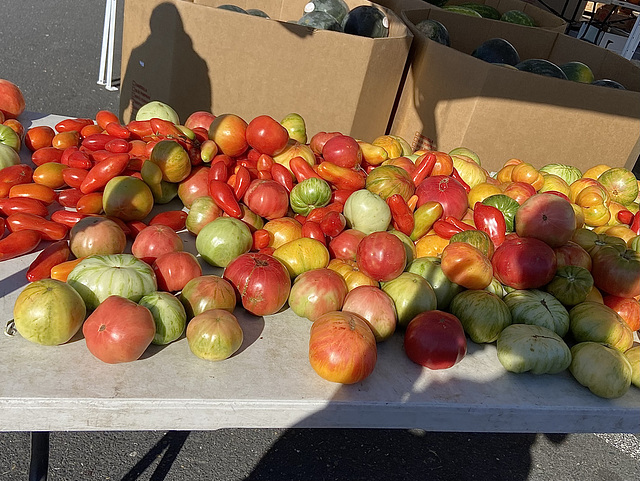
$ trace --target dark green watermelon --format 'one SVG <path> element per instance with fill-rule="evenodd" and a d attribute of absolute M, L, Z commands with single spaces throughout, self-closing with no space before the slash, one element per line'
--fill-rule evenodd
<path fill-rule="evenodd" d="M 495 8 L 489 5 L 484 4 L 470 3 L 465 3 L 460 5 L 464 7 L 469 8 L 479 13 L 482 17 L 495 20 L 499 20 L 502 14 Z"/>
<path fill-rule="evenodd" d="M 572 61 L 559 65 L 560 69 L 564 72 L 568 79 L 574 81 L 584 83 L 592 83 L 594 80 L 594 75 L 590 68 L 585 64 L 581 62 L 576 61 Z"/>
<path fill-rule="evenodd" d="M 515 65 L 520 62 L 520 58 L 518 52 L 512 44 L 503 38 L 493 38 L 484 42 L 472 52 L 472 56 L 490 63 L 494 63 L 511 65 Z"/>
<path fill-rule="evenodd" d="M 304 12 L 309 13 L 315 11 L 322 11 L 327 13 L 334 17 L 340 24 L 349 11 L 348 5 L 342 0 L 309 0 L 307 4 L 304 7 Z"/>
<path fill-rule="evenodd" d="M 608 87 L 617 89 L 626 90 L 626 89 L 623 85 L 616 81 L 609 79 L 599 79 L 592 82 L 592 85 L 596 85 Z"/>
<path fill-rule="evenodd" d="M 318 29 L 336 31 L 342 32 L 342 27 L 336 19 L 328 13 L 319 10 L 306 13 L 298 20 L 298 24 Z"/>
<path fill-rule="evenodd" d="M 505 12 L 501 15 L 500 20 L 503 21 L 532 27 L 536 26 L 535 22 L 532 17 L 525 13 L 519 10 L 512 10 Z"/>
<path fill-rule="evenodd" d="M 247 9 L 246 12 L 247 13 L 250 15 L 257 16 L 264 18 L 270 18 L 267 13 L 259 9 Z"/>
<path fill-rule="evenodd" d="M 238 6 L 231 4 L 222 4 L 224 5 L 219 5 L 217 8 L 230 11 L 247 14 L 246 10 Z"/>
<path fill-rule="evenodd" d="M 415 25 L 416 29 L 422 33 L 428 38 L 446 46 L 450 46 L 450 38 L 449 33 L 445 26 L 440 22 L 436 20 L 426 19 L 421 21 Z"/>
<path fill-rule="evenodd" d="M 389 29 L 389 21 L 386 15 L 377 7 L 369 5 L 361 5 L 350 10 L 343 20 L 342 26 L 345 33 L 361 36 L 375 38 L 379 38 L 388 37 Z"/>
<path fill-rule="evenodd" d="M 560 67 L 546 59 L 527 59 L 517 64 L 516 67 L 519 70 L 537 74 L 561 79 L 568 80 L 567 76 L 560 68 Z"/>
<path fill-rule="evenodd" d="M 473 9 L 458 5 L 445 5 L 442 9 L 449 12 L 461 14 L 478 18 L 482 18 L 482 15 Z"/>
<path fill-rule="evenodd" d="M 446 4 L 448 0 L 425 0 L 425 2 L 436 6 L 441 8 Z"/>

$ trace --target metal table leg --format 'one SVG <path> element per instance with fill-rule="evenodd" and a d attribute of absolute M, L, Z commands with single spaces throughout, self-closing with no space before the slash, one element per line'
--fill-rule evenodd
<path fill-rule="evenodd" d="M 48 473 L 49 449 L 50 432 L 35 431 L 31 433 L 31 454 L 29 474 L 29 481 L 46 481 Z"/>

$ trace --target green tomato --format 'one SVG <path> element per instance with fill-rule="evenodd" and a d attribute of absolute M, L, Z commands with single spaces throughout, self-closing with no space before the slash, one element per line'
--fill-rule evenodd
<path fill-rule="evenodd" d="M 625 356 L 630 363 L 632 367 L 632 374 L 631 383 L 636 387 L 640 388 L 640 345 L 636 345 L 624 352 Z"/>
<path fill-rule="evenodd" d="M 252 245 L 252 235 L 250 229 L 245 223 L 238 219 L 230 217 L 218 217 L 203 227 L 196 237 L 196 248 L 198 252 L 205 261 L 211 265 L 219 267 L 225 267 L 233 260 L 240 255 L 249 251 Z"/>
<path fill-rule="evenodd" d="M 558 267 L 555 276 L 546 287 L 546 291 L 550 293 L 566 306 L 573 306 L 586 300 L 587 296 L 592 290 L 594 282 L 592 275 L 586 268 L 579 266 L 566 265 Z"/>
<path fill-rule="evenodd" d="M 405 328 L 415 316 L 425 311 L 435 310 L 437 307 L 437 298 L 432 288 L 423 276 L 409 272 L 404 272 L 397 277 L 381 284 L 381 289 L 393 299 L 396 309 L 398 325 Z"/>
<path fill-rule="evenodd" d="M 520 206 L 517 201 L 504 194 L 496 194 L 489 196 L 482 201 L 483 204 L 492 206 L 498 208 L 504 215 L 506 226 L 506 230 L 509 232 L 514 232 L 514 227 L 515 215 Z"/>
<path fill-rule="evenodd" d="M 325 180 L 312 177 L 294 185 L 290 193 L 290 205 L 295 213 L 307 216 L 314 208 L 326 206 L 330 202 L 332 193 L 330 185 Z"/>
<path fill-rule="evenodd" d="M 454 297 L 448 310 L 460 320 L 465 331 L 473 342 L 480 343 L 489 343 L 495 341 L 503 330 L 512 323 L 511 313 L 505 302 L 498 296 L 485 290 L 465 290 Z"/>
<path fill-rule="evenodd" d="M 431 257 L 427 256 L 417 258 L 409 264 L 406 270 L 413 273 L 420 275 L 426 279 L 433 289 L 437 299 L 437 309 L 445 311 L 448 310 L 451 301 L 458 293 L 464 291 L 463 287 L 449 280 L 441 268 L 441 259 L 438 257 Z"/>
<path fill-rule="evenodd" d="M 177 297 L 167 292 L 160 291 L 156 291 L 142 297 L 138 304 L 145 307 L 151 312 L 157 330 L 151 343 L 159 345 L 166 345 L 178 339 L 183 333 L 185 329 L 187 320 L 185 308 Z"/>
<path fill-rule="evenodd" d="M 560 372 L 568 368 L 571 362 L 572 356 L 569 348 L 562 338 L 552 331 L 541 326 L 522 324 L 512 324 L 504 329 L 497 338 L 497 355 L 500 362 L 506 370 L 517 373 L 528 372 L 535 374 L 551 374 Z"/>
<path fill-rule="evenodd" d="M 615 348 L 596 342 L 581 342 L 571 348 L 572 359 L 569 369 L 574 378 L 593 393 L 604 398 L 618 398 L 625 394 L 631 385 L 632 367 L 625 355 Z"/>
<path fill-rule="evenodd" d="M 511 311 L 513 324 L 520 324 L 539 325 L 549 329 L 557 333 L 560 337 L 564 337 L 569 329 L 569 314 L 566 308 L 555 297 L 548 293 L 537 289 L 529 289 L 525 290 L 515 290 L 506 295 L 503 299 Z"/>
<path fill-rule="evenodd" d="M 569 185 L 582 177 L 582 172 L 576 167 L 569 165 L 556 163 L 552 163 L 546 165 L 539 169 L 540 172 L 542 172 L 556 175 L 565 181 Z"/>
<path fill-rule="evenodd" d="M 158 101 L 151 101 L 144 105 L 137 111 L 135 119 L 137 121 L 149 120 L 153 118 L 158 118 L 172 122 L 176 125 L 180 125 L 179 117 L 176 111 L 172 107 L 165 103 Z"/>
<path fill-rule="evenodd" d="M 67 283 L 79 293 L 85 302 L 88 311 L 97 308 L 100 303 L 110 296 L 117 295 L 137 303 L 143 296 L 157 290 L 156 276 L 150 265 L 130 254 L 112 254 L 110 255 L 92 255 L 85 258 L 68 274 Z"/>
<path fill-rule="evenodd" d="M 573 307 L 569 312 L 571 333 L 577 342 L 583 342 L 588 341 L 604 343 L 622 352 L 633 346 L 633 333 L 628 325 L 616 311 L 606 305 L 593 301 L 585 301 Z"/>
<path fill-rule="evenodd" d="M 391 211 L 385 200 L 378 195 L 366 189 L 361 189 L 353 193 L 348 197 L 344 206 L 343 213 L 347 221 L 349 227 L 359 230 L 367 235 L 379 231 L 386 231 L 391 221 Z"/>

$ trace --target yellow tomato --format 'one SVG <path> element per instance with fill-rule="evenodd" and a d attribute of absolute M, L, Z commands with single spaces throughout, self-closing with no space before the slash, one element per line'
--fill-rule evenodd
<path fill-rule="evenodd" d="M 416 258 L 423 257 L 433 257 L 441 255 L 445 247 L 449 244 L 449 240 L 441 237 L 434 233 L 429 233 L 416 241 Z"/>
<path fill-rule="evenodd" d="M 330 259 L 330 255 L 328 250 L 324 244 L 316 239 L 302 237 L 293 240 L 282 245 L 274 250 L 273 255 L 284 264 L 292 278 L 294 278 L 303 272 L 318 268 L 326 268 Z"/>

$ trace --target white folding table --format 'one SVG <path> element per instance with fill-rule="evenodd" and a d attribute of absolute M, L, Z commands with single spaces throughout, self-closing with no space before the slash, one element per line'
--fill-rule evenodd
<path fill-rule="evenodd" d="M 298 317 L 289 309 L 272 316 L 254 317 L 239 307 L 234 310 L 244 330 L 245 340 L 239 352 L 223 362 L 207 362 L 191 354 L 185 337 L 165 347 L 151 346 L 139 361 L 111 366 L 92 357 L 80 335 L 65 345 L 46 347 L 32 343 L 17 335 L 0 337 L 0 431 L 29 431 L 34 432 L 112 430 L 212 430 L 231 427 L 262 428 L 306 427 L 311 428 L 418 428 L 435 431 L 557 433 L 640 432 L 640 389 L 633 387 L 620 399 L 606 400 L 592 394 L 565 372 L 555 375 L 512 374 L 498 363 L 495 345 L 477 345 L 469 341 L 467 356 L 456 367 L 434 372 L 413 363 L 404 354 L 400 332 L 379 345 L 377 366 L 370 378 L 353 385 L 340 385 L 325 381 L 312 370 L 308 361 L 309 321 Z M 36 253 L 0 263 L 0 308 L 5 322 L 11 319 L 14 301 L 26 283 L 25 272 Z M 29 115 L 33 123 L 25 122 L 25 126 L 44 124 L 52 125 L 63 117 Z M 185 249 L 195 253 L 195 237 L 183 232 Z M 206 274 L 222 272 L 204 264 Z M 179 203 L 164 208 L 180 208 Z"/>

